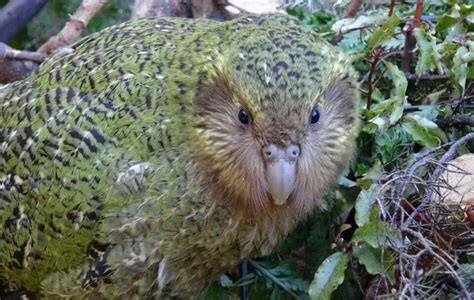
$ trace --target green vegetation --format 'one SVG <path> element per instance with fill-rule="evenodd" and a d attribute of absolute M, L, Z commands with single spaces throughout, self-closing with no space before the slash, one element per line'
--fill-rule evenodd
<path fill-rule="evenodd" d="M 358 144 L 359 151 L 351 169 L 341 178 L 339 188 L 327 196 L 331 207 L 327 212 L 316 213 L 294 231 L 272 256 L 249 262 L 249 274 L 242 278 L 235 274 L 224 275 L 207 292 L 204 299 L 229 299 L 231 294 L 238 294 L 240 286 L 250 284 L 250 299 L 349 299 L 362 298 L 374 281 L 384 282 L 381 294 L 408 295 L 412 293 L 421 299 L 444 294 L 452 298 L 462 298 L 464 294 L 456 280 L 462 280 L 466 286 L 473 282 L 474 256 L 460 245 L 456 254 L 449 248 L 442 248 L 457 275 L 453 276 L 433 253 L 427 250 L 423 257 L 419 249 L 427 249 L 424 244 L 417 245 L 417 233 L 426 238 L 426 232 L 433 229 L 422 220 L 427 214 L 415 214 L 416 220 L 407 224 L 405 219 L 430 196 L 431 187 L 424 182 L 436 171 L 436 162 L 426 160 L 423 168 L 418 165 L 427 155 L 438 160 L 447 148 L 441 145 L 454 142 L 474 130 L 470 126 L 440 127 L 439 120 L 455 114 L 473 115 L 474 104 L 474 5 L 473 1 L 433 0 L 424 2 L 422 16 L 416 15 L 416 1 L 404 1 L 394 7 L 393 15 L 389 16 L 389 5 L 378 6 L 376 10 L 361 12 L 353 19 L 338 19 L 334 14 L 319 12 L 309 13 L 292 7 L 287 11 L 353 57 L 354 65 L 360 74 L 362 124 Z M 33 50 L 59 31 L 68 15 L 74 11 L 80 1 L 51 0 L 39 15 L 10 45 L 16 48 Z M 87 34 L 130 18 L 130 6 L 126 1 L 113 0 L 87 27 Z M 439 225 L 433 235 L 440 234 L 441 238 L 426 239 L 435 250 L 443 239 L 453 248 L 457 241 L 447 236 L 456 234 Z M 425 260 L 419 264 L 424 272 L 411 286 L 401 279 L 412 280 L 416 275 L 401 270 L 401 262 L 410 267 L 421 257 Z M 414 170 L 409 184 L 399 187 L 395 175 L 408 175 L 407 170 Z M 472 144 L 459 145 L 459 153 L 474 152 Z M 422 187 L 412 182 L 414 173 L 421 182 Z M 464 220 L 457 219 L 450 222 L 462 227 Z M 404 52 L 408 49 L 414 53 L 408 55 Z"/>

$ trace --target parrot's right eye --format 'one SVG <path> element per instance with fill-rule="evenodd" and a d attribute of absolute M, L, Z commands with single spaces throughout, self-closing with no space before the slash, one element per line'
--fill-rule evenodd
<path fill-rule="evenodd" d="M 248 113 L 244 108 L 240 108 L 238 116 L 239 120 L 242 124 L 247 125 L 249 124 L 250 118 Z"/>

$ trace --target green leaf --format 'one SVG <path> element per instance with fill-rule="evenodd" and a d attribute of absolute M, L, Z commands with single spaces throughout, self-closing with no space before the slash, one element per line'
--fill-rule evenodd
<path fill-rule="evenodd" d="M 384 63 L 388 69 L 388 70 L 391 75 L 394 86 L 394 92 L 398 101 L 403 105 L 405 98 L 408 82 L 404 73 L 395 65 L 387 61 L 384 61 Z"/>
<path fill-rule="evenodd" d="M 277 287 L 274 287 L 271 294 L 270 300 L 282 300 L 287 298 L 287 296 L 282 290 Z"/>
<path fill-rule="evenodd" d="M 427 131 L 424 127 L 420 125 L 415 122 L 404 122 L 402 125 L 405 131 L 411 135 L 415 141 L 426 147 L 436 147 L 440 145 L 440 140 L 436 137 Z"/>
<path fill-rule="evenodd" d="M 429 104 L 432 105 L 438 104 L 437 103 L 440 98 L 446 91 L 446 89 L 441 89 L 441 90 L 433 92 L 427 95 L 426 98 L 427 99 Z"/>
<path fill-rule="evenodd" d="M 400 104 L 397 102 L 398 105 L 394 105 L 394 108 L 392 112 L 389 117 L 390 124 L 392 125 L 396 123 L 403 115 L 404 108 L 403 107 L 403 102 Z"/>
<path fill-rule="evenodd" d="M 301 295 L 301 292 L 305 292 L 308 291 L 308 282 L 298 277 L 296 273 L 292 269 L 291 265 L 287 263 L 279 263 L 275 268 L 270 268 L 266 263 L 249 260 L 250 265 L 254 268 L 259 275 L 267 279 L 267 287 L 277 286 L 286 292 L 294 298 L 298 300 Z"/>
<path fill-rule="evenodd" d="M 379 131 L 386 129 L 390 124 L 388 118 L 379 116 L 372 119 L 368 120 L 369 122 L 374 124 L 377 125 Z"/>
<path fill-rule="evenodd" d="M 355 214 L 355 219 L 356 223 L 360 228 L 366 224 L 370 221 L 371 212 L 377 196 L 379 190 L 379 186 L 377 184 L 373 184 L 368 190 L 364 190 L 360 192 L 356 201 L 355 206 L 356 213 Z"/>
<path fill-rule="evenodd" d="M 436 69 L 439 74 L 444 74 L 443 68 L 441 64 L 441 59 L 436 44 L 436 38 L 434 37 L 422 27 L 417 27 L 413 32 L 418 44 L 420 51 L 420 56 L 417 63 L 416 68 L 416 74 L 419 75 L 423 74 L 429 71 Z"/>
<path fill-rule="evenodd" d="M 336 252 L 324 260 L 319 267 L 309 288 L 309 292 L 311 299 L 316 300 L 329 300 L 332 293 L 344 280 L 344 273 L 347 267 L 348 261 L 349 263 L 349 258 L 347 254 L 342 252 Z"/>
<path fill-rule="evenodd" d="M 348 18 L 340 20 L 333 24 L 331 31 L 344 33 L 361 28 L 372 27 L 383 23 L 386 18 L 385 16 L 378 13 L 375 13 L 371 15 L 363 15 L 355 19 L 353 18 Z"/>
<path fill-rule="evenodd" d="M 463 4 L 459 6 L 459 13 L 468 21 L 473 18 L 474 10 L 474 5 L 469 5 Z"/>
<path fill-rule="evenodd" d="M 392 79 L 394 87 L 392 91 L 392 98 L 388 100 L 378 103 L 374 107 L 374 109 L 379 109 L 383 107 L 382 104 L 386 105 L 386 114 L 388 113 L 389 122 L 391 126 L 396 123 L 403 116 L 405 99 L 406 97 L 406 92 L 408 84 L 405 74 L 395 65 L 385 60 L 384 62 Z"/>
<path fill-rule="evenodd" d="M 444 2 L 445 3 L 449 5 L 453 5 L 457 4 L 458 0 L 443 0 Z"/>
<path fill-rule="evenodd" d="M 461 22 L 459 22 L 455 24 L 448 29 L 448 33 L 445 39 L 445 42 L 451 42 L 457 39 L 458 36 L 467 32 L 467 26 L 466 26 Z"/>
<path fill-rule="evenodd" d="M 382 27 L 378 27 L 373 33 L 369 39 L 367 43 L 367 48 L 368 46 L 369 51 L 373 51 L 373 49 L 379 46 L 390 39 L 393 32 L 387 31 Z"/>
<path fill-rule="evenodd" d="M 392 238 L 393 240 L 394 234 L 393 229 L 381 221 L 372 221 L 360 227 L 356 230 L 352 239 L 353 242 L 366 242 L 375 248 L 381 248 L 385 246 L 386 238 Z"/>
<path fill-rule="evenodd" d="M 383 260 L 382 257 L 382 249 L 378 248 L 374 248 L 365 243 L 356 245 L 352 248 L 354 257 L 356 257 L 362 265 L 364 265 L 368 273 L 374 275 L 381 274 L 385 275 L 390 281 L 393 285 L 395 282 L 395 277 L 394 270 L 391 266 L 393 259 L 391 252 L 387 248 L 383 253 Z"/>
<path fill-rule="evenodd" d="M 462 96 L 464 95 L 467 76 L 467 62 L 463 62 L 461 58 L 464 54 L 468 53 L 469 51 L 465 46 L 458 48 L 455 55 L 453 59 L 454 65 L 452 69 L 452 72 L 454 76 L 454 82 L 457 88 Z"/>
<path fill-rule="evenodd" d="M 447 15 L 442 15 L 444 16 L 439 17 L 437 21 L 436 28 L 436 32 L 442 32 L 450 28 L 454 25 L 461 21 L 459 19 L 459 18 Z"/>
<path fill-rule="evenodd" d="M 388 41 L 391 39 L 396 27 L 400 24 L 401 20 L 398 16 L 392 14 L 382 26 L 377 28 L 373 33 L 369 39 L 367 43 L 367 46 L 369 50 L 370 51 Z"/>
<path fill-rule="evenodd" d="M 474 79 L 474 66 L 472 67 L 468 67 L 468 70 L 467 79 L 471 80 Z"/>
<path fill-rule="evenodd" d="M 444 131 L 440 129 L 436 123 L 421 115 L 416 113 L 411 113 L 413 114 L 408 114 L 405 118 L 405 120 L 414 122 L 421 126 L 430 134 L 438 138 L 441 142 L 446 143 L 448 142 L 448 139 Z"/>

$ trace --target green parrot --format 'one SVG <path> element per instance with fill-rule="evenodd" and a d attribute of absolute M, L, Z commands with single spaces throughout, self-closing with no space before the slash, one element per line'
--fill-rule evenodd
<path fill-rule="evenodd" d="M 34 291 L 45 298 L 98 299 L 195 298 L 222 273 L 234 270 L 243 259 L 269 254 L 306 215 L 326 206 L 323 196 L 350 162 L 353 155 L 358 125 L 358 95 L 355 75 L 349 59 L 295 19 L 284 15 L 246 16 L 225 22 L 171 18 L 142 19 L 119 24 L 84 38 L 67 50 L 54 54 L 30 77 L 0 88 L 0 288 L 4 294 L 20 290 Z"/>

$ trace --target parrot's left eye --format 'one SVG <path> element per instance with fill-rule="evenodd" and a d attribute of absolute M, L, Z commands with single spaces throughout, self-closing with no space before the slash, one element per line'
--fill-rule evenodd
<path fill-rule="evenodd" d="M 250 121 L 250 118 L 248 113 L 244 108 L 240 108 L 238 116 L 240 122 L 245 125 L 248 125 Z"/>
<path fill-rule="evenodd" d="M 310 119 L 310 123 L 312 124 L 316 124 L 318 122 L 320 118 L 320 113 L 319 111 L 315 106 L 312 110 Z"/>

